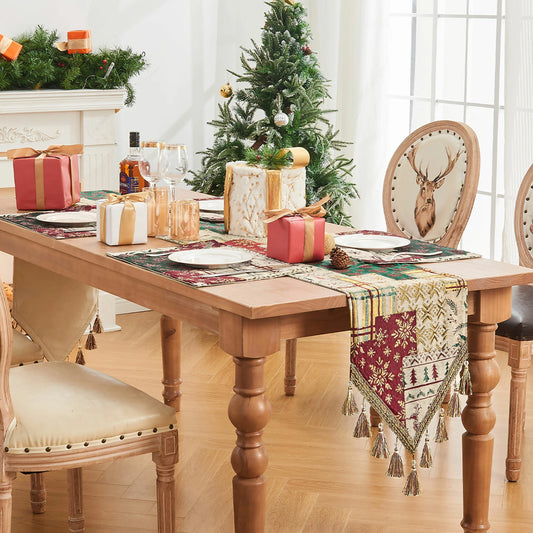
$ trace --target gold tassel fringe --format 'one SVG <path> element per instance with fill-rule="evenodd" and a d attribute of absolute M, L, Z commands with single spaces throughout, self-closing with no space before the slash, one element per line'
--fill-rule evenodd
<path fill-rule="evenodd" d="M 436 443 L 440 443 L 444 442 L 448 440 L 448 436 L 444 416 L 444 408 L 440 408 L 439 418 L 436 431 L 435 440 Z"/>
<path fill-rule="evenodd" d="M 366 409 L 364 403 L 363 404 L 362 409 L 355 427 L 353 435 L 355 438 L 371 437 L 370 426 L 368 419 L 366 415 Z"/>
<path fill-rule="evenodd" d="M 401 456 L 398 451 L 398 439 L 395 445 L 394 451 L 391 458 L 387 472 L 387 476 L 396 478 L 400 478 L 404 477 L 404 473 L 403 462 Z"/>
<path fill-rule="evenodd" d="M 102 325 L 101 320 L 98 313 L 97 312 L 92 328 L 92 332 L 96 334 L 99 334 L 103 332 L 103 328 Z"/>
<path fill-rule="evenodd" d="M 84 354 L 80 345 L 78 349 L 78 350 L 75 361 L 76 364 L 85 365 L 86 363 L 84 356 Z"/>
<path fill-rule="evenodd" d="M 388 458 L 390 454 L 388 447 L 383 430 L 383 423 L 380 422 L 378 425 L 378 433 L 374 442 L 373 446 L 371 450 L 371 456 L 378 458 Z"/>
<path fill-rule="evenodd" d="M 87 337 L 85 345 L 85 349 L 90 350 L 96 349 L 97 347 L 95 339 L 95 337 L 92 330 L 91 330 Z"/>
<path fill-rule="evenodd" d="M 416 470 L 416 461 L 413 459 L 411 462 L 411 472 L 410 472 L 402 492 L 407 496 L 418 496 L 420 493 L 420 482 L 418 479 L 418 473 Z"/>
<path fill-rule="evenodd" d="M 451 397 L 446 413 L 448 417 L 457 417 L 461 416 L 461 412 L 460 399 L 459 395 L 457 391 L 454 386 L 454 391 Z"/>
<path fill-rule="evenodd" d="M 469 362 L 465 361 L 464 365 L 461 371 L 460 381 L 459 386 L 459 392 L 464 395 L 472 395 L 472 385 L 471 378 L 469 370 Z"/>
<path fill-rule="evenodd" d="M 431 451 L 429 445 L 429 431 L 426 430 L 425 442 L 420 460 L 420 468 L 428 468 L 432 467 L 432 458 Z"/>
<path fill-rule="evenodd" d="M 348 382 L 348 390 L 347 395 L 345 399 L 341 408 L 342 415 L 349 416 L 356 414 L 358 411 L 358 409 L 354 395 L 351 382 Z"/>

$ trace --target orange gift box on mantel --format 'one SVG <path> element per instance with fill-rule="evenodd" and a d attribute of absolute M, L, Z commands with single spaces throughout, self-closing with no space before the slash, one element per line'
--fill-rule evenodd
<path fill-rule="evenodd" d="M 78 155 L 83 152 L 83 145 L 64 145 L 60 146 L 51 146 L 44 150 L 36 150 L 32 148 L 13 149 L 1 154 L 13 160 L 17 210 L 26 210 L 63 209 L 77 203 L 80 199 L 79 162 Z"/>
<path fill-rule="evenodd" d="M 7 37 L 0 34 L 0 56 L 1 56 L 10 61 L 16 60 L 23 46 Z"/>
<path fill-rule="evenodd" d="M 268 225 L 267 240 L 267 256 L 289 263 L 316 262 L 324 259 L 325 221 L 323 217 L 327 213 L 321 205 L 329 200 L 329 195 L 310 206 L 294 211 L 284 209 L 267 211 L 265 216 L 270 217 L 265 221 Z"/>
<path fill-rule="evenodd" d="M 91 30 L 72 30 L 67 33 L 67 42 L 56 42 L 53 46 L 62 51 L 68 51 L 69 54 L 82 53 L 88 53 L 92 52 Z"/>

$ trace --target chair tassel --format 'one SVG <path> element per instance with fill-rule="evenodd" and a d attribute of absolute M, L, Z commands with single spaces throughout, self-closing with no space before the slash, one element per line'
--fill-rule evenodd
<path fill-rule="evenodd" d="M 349 416 L 356 414 L 358 411 L 358 409 L 354 395 L 351 382 L 348 382 L 348 390 L 347 395 L 345 399 L 341 408 L 342 415 Z"/>
<path fill-rule="evenodd" d="M 444 410 L 442 407 L 440 410 L 439 418 L 436 431 L 435 440 L 436 443 L 440 443 L 444 442 L 448 440 L 448 436 L 444 418 Z"/>
<path fill-rule="evenodd" d="M 471 378 L 469 370 L 469 362 L 465 361 L 464 365 L 461 372 L 459 387 L 459 392 L 464 395 L 472 395 L 472 385 Z"/>
<path fill-rule="evenodd" d="M 82 350 L 81 345 L 79 345 L 78 350 L 75 361 L 76 364 L 85 365 L 86 363 L 84 356 L 84 354 Z"/>
<path fill-rule="evenodd" d="M 413 458 L 412 463 L 412 467 L 403 490 L 403 494 L 407 496 L 415 496 L 419 495 L 421 491 L 420 489 L 420 485 L 416 468 L 416 462 Z"/>
<path fill-rule="evenodd" d="M 394 451 L 392 455 L 387 472 L 387 476 L 396 478 L 400 478 L 404 477 L 404 473 L 403 462 L 401 456 L 398 451 L 398 440 L 396 440 Z"/>
<path fill-rule="evenodd" d="M 451 397 L 446 413 L 448 417 L 457 417 L 461 416 L 461 410 L 459 394 L 454 386 L 454 391 Z"/>
<path fill-rule="evenodd" d="M 429 446 L 429 442 L 430 438 L 429 435 L 429 431 L 426 430 L 425 442 L 420 460 L 420 468 L 428 468 L 432 467 L 432 458 L 431 451 Z"/>
<path fill-rule="evenodd" d="M 383 430 L 383 423 L 380 422 L 378 425 L 378 433 L 375 439 L 373 446 L 371 450 L 371 456 L 378 458 L 388 458 L 390 454 L 388 447 Z"/>
<path fill-rule="evenodd" d="M 97 347 L 95 339 L 95 337 L 92 330 L 91 330 L 87 337 L 85 345 L 85 349 L 90 350 L 96 349 Z"/>
<path fill-rule="evenodd" d="M 102 323 L 98 313 L 97 313 L 92 327 L 92 331 L 93 333 L 98 334 L 102 333 L 103 331 Z"/>
<path fill-rule="evenodd" d="M 370 429 L 370 425 L 368 419 L 366 415 L 366 409 L 363 401 L 363 406 L 354 430 L 353 436 L 357 438 L 370 437 L 371 435 Z"/>

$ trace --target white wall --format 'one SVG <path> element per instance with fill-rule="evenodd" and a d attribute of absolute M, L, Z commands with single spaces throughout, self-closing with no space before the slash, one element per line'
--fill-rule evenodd
<path fill-rule="evenodd" d="M 93 48 L 110 47 L 131 47 L 135 52 L 145 51 L 150 66 L 132 81 L 136 91 L 136 101 L 133 107 L 123 109 L 117 117 L 117 162 L 127 151 L 128 131 L 139 130 L 143 138 L 186 143 L 191 156 L 211 143 L 212 130 L 204 124 L 215 117 L 217 103 L 221 101 L 218 88 L 228 80 L 225 68 L 239 69 L 240 45 L 247 45 L 252 37 L 258 39 L 263 21 L 263 3 L 259 1 L 220 2 L 216 0 L 153 0 L 149 2 L 138 0 L 107 1 L 103 0 L 26 0 L 22 1 L 2 0 L 1 27 L 2 34 L 12 37 L 33 30 L 38 23 L 48 29 L 57 29 L 63 39 L 69 29 L 91 29 Z M 195 155 L 191 167 L 196 168 L 199 164 L 199 157 Z"/>

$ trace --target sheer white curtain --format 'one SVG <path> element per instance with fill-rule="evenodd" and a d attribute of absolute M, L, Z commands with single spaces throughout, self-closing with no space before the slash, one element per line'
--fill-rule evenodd
<path fill-rule="evenodd" d="M 503 261 L 519 262 L 515 244 L 514 229 L 514 205 L 518 188 L 523 177 L 529 167 L 533 162 L 533 2 L 529 0 L 514 0 L 506 2 L 505 77 L 505 97 L 504 101 L 505 117 L 504 175 L 505 187 L 505 218 L 503 236 Z"/>
<path fill-rule="evenodd" d="M 339 112 L 332 118 L 340 132 L 339 138 L 354 143 L 345 150 L 348 156 L 353 157 L 356 165 L 354 177 L 360 195 L 359 199 L 354 200 L 349 210 L 354 226 L 362 228 L 385 229 L 381 198 L 384 173 L 391 155 L 388 151 L 387 124 L 387 84 L 388 80 L 387 57 L 387 27 L 390 1 L 346 0 L 307 0 L 309 22 L 314 35 L 313 48 L 318 51 L 321 66 L 326 76 L 332 80 L 332 104 Z"/>

